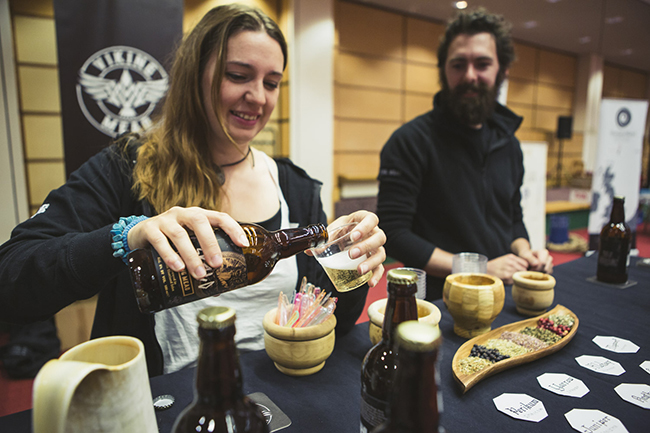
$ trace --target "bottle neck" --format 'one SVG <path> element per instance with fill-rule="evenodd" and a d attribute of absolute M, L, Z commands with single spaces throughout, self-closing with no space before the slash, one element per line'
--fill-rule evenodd
<path fill-rule="evenodd" d="M 437 380 L 435 371 L 438 349 L 426 352 L 414 352 L 400 347 L 398 350 L 399 366 L 394 380 L 395 388 L 391 396 L 388 415 L 389 425 L 397 431 L 410 431 L 422 433 L 438 433 L 439 417 Z"/>
<path fill-rule="evenodd" d="M 417 284 L 403 285 L 388 283 L 387 289 L 388 294 L 382 330 L 382 337 L 384 341 L 392 342 L 394 334 L 398 324 L 405 321 L 418 319 L 417 306 L 415 295 L 417 291 Z"/>
<path fill-rule="evenodd" d="M 270 232 L 270 236 L 277 245 L 280 258 L 287 258 L 313 247 L 328 240 L 328 235 L 327 230 L 324 224 L 314 224 L 309 226 L 290 229 L 284 229 Z"/>
<path fill-rule="evenodd" d="M 200 348 L 196 377 L 196 400 L 208 402 L 212 405 L 230 406 L 235 401 L 243 397 L 243 383 L 238 355 L 234 340 L 235 329 L 234 325 L 221 329 L 209 329 L 199 328 Z"/>
<path fill-rule="evenodd" d="M 616 224 L 625 222 L 624 200 L 617 198 L 614 199 L 610 218 L 610 223 Z"/>

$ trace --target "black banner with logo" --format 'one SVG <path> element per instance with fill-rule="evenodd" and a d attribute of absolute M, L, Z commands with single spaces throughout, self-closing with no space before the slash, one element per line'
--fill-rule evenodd
<path fill-rule="evenodd" d="M 141 130 L 151 124 L 151 116 L 168 88 L 168 73 L 174 48 L 182 35 L 183 0 L 54 0 L 59 68 L 59 73 L 66 169 L 68 175 L 101 149 L 107 146 L 114 137 L 124 132 Z"/>

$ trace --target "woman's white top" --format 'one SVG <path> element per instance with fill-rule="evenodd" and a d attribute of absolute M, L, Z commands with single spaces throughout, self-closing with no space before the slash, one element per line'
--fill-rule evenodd
<path fill-rule="evenodd" d="M 279 260 L 269 276 L 259 283 L 231 291 L 218 296 L 199 300 L 154 313 L 155 333 L 162 350 L 164 362 L 164 375 L 196 364 L 199 348 L 198 325 L 196 318 L 199 311 L 210 306 L 228 306 L 236 311 L 236 328 L 235 341 L 239 350 L 260 350 L 264 348 L 262 320 L 265 314 L 277 305 L 279 293 L 284 291 L 288 298 L 292 298 L 298 278 L 298 270 L 296 256 Z M 276 172 L 269 167 L 270 157 L 263 153 L 263 158 L 275 183 L 280 205 L 281 229 L 292 228 L 298 226 L 289 222 L 289 210 L 279 185 Z"/>

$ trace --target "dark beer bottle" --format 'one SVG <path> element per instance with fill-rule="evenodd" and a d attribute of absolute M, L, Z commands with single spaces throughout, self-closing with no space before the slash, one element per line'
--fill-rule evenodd
<path fill-rule="evenodd" d="M 265 418 L 254 402 L 244 395 L 242 375 L 234 339 L 235 331 L 235 311 L 228 307 L 207 307 L 200 311 L 197 317 L 199 325 L 200 346 L 193 402 L 182 411 L 177 418 L 172 429 L 173 433 L 207 432 L 222 433 L 247 433 L 270 432 Z"/>
<path fill-rule="evenodd" d="M 216 295 L 259 282 L 269 275 L 279 259 L 287 258 L 328 240 L 327 228 L 322 224 L 310 225 L 306 227 L 280 230 L 270 232 L 257 224 L 241 223 L 251 246 L 240 248 L 219 228 L 214 231 L 222 252 L 223 264 L 217 269 L 213 269 L 204 262 L 206 276 L 200 280 L 193 279 L 186 269 L 180 272 L 171 271 L 153 248 L 133 250 L 127 257 L 132 283 L 139 308 L 142 312 L 151 313 L 207 297 Z M 190 239 L 203 260 L 202 250 L 195 236 L 190 232 Z"/>
<path fill-rule="evenodd" d="M 398 324 L 405 321 L 418 319 L 416 299 L 415 294 L 417 290 L 417 276 L 414 272 L 403 269 L 391 269 L 387 275 L 387 290 L 388 294 L 382 330 L 382 340 L 370 349 L 363 360 L 361 374 L 361 386 L 360 431 L 363 433 L 371 431 L 385 420 L 389 394 L 393 389 L 393 373 L 396 367 L 396 358 L 393 345 L 395 330 Z"/>
<path fill-rule="evenodd" d="M 438 389 L 439 382 L 438 353 L 442 340 L 440 331 L 438 327 L 413 321 L 403 322 L 398 326 L 395 338 L 396 350 L 398 354 L 398 368 L 395 373 L 393 391 L 390 395 L 386 422 L 375 429 L 372 433 L 440 433 L 445 431 L 440 425 L 439 412 L 442 408 L 441 395 Z"/>
<path fill-rule="evenodd" d="M 608 283 L 615 284 L 622 284 L 627 282 L 628 276 L 627 270 L 631 241 L 631 230 L 625 222 L 624 201 L 624 197 L 614 197 L 614 199 L 609 222 L 604 226 L 600 234 L 597 270 L 597 280 Z"/>

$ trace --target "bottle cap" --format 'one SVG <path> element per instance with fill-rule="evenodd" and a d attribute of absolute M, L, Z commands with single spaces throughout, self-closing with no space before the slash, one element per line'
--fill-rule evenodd
<path fill-rule="evenodd" d="M 427 352 L 438 348 L 442 342 L 441 333 L 439 327 L 430 324 L 420 323 L 415 320 L 403 322 L 398 325 L 396 333 L 396 343 L 398 346 L 414 352 Z"/>
<path fill-rule="evenodd" d="M 405 269 L 398 269 L 390 269 L 387 274 L 387 279 L 388 283 L 403 285 L 407 285 L 416 284 L 418 280 L 418 276 L 415 272 Z"/>
<path fill-rule="evenodd" d="M 231 308 L 222 306 L 215 306 L 206 308 L 200 311 L 197 316 L 197 320 L 201 328 L 208 329 L 220 329 L 234 325 L 236 317 L 235 310 Z"/>
<path fill-rule="evenodd" d="M 166 394 L 165 395 L 161 395 L 154 398 L 153 401 L 153 405 L 156 410 L 164 410 L 168 409 L 172 407 L 175 401 L 175 399 L 172 395 Z"/>

